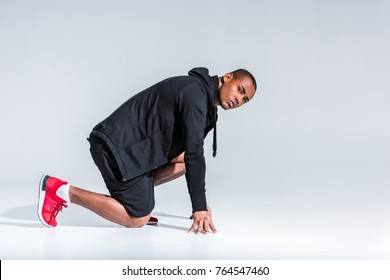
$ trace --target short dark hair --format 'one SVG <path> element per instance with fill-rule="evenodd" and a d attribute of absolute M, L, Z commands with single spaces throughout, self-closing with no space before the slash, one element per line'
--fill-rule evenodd
<path fill-rule="evenodd" d="M 256 92 L 257 88 L 257 85 L 256 80 L 252 74 L 248 71 L 244 69 L 238 69 L 232 72 L 234 80 L 235 79 L 240 78 L 245 76 L 250 78 L 252 82 Z"/>

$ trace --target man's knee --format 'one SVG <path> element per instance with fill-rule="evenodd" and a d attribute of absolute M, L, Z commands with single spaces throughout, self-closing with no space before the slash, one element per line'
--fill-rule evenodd
<path fill-rule="evenodd" d="M 133 217 L 129 216 L 129 218 L 124 225 L 125 227 L 130 228 L 139 228 L 145 226 L 148 222 L 150 218 L 151 214 L 148 215 L 143 217 Z"/>

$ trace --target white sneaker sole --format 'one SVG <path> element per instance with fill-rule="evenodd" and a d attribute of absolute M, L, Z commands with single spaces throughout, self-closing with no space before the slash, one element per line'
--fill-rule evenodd
<path fill-rule="evenodd" d="M 38 209 L 38 217 L 42 224 L 50 228 L 52 228 L 54 227 L 48 224 L 47 224 L 43 218 L 42 213 L 43 207 L 46 191 L 46 183 L 49 176 L 45 174 L 41 177 L 39 185 L 39 190 Z"/>

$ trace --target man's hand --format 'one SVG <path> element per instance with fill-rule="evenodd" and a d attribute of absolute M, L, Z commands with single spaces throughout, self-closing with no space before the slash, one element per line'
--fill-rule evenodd
<path fill-rule="evenodd" d="M 214 225 L 212 219 L 211 210 L 208 206 L 208 211 L 200 211 L 194 212 L 192 216 L 190 217 L 193 219 L 193 223 L 191 227 L 188 231 L 189 232 L 202 233 L 206 234 L 210 232 L 210 230 L 214 233 L 218 232 L 217 231 Z"/>

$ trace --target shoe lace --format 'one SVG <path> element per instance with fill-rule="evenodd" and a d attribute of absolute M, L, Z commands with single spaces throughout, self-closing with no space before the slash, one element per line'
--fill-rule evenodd
<path fill-rule="evenodd" d="M 69 206 L 65 203 L 67 202 L 64 202 L 60 203 L 56 203 L 53 205 L 52 212 L 51 220 L 55 219 L 58 214 L 58 213 L 62 211 L 63 207 L 67 208 Z"/>

